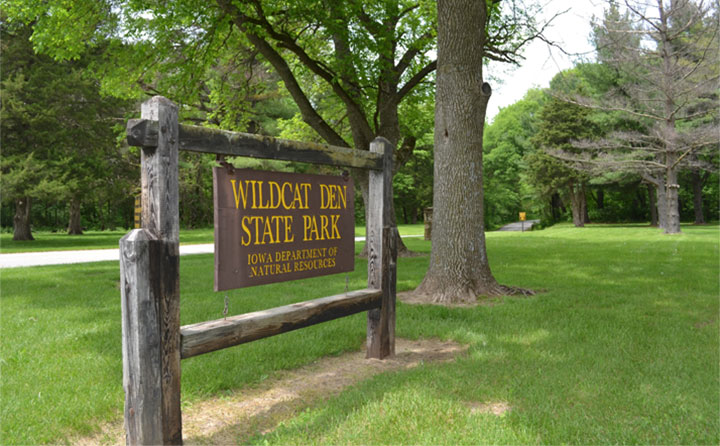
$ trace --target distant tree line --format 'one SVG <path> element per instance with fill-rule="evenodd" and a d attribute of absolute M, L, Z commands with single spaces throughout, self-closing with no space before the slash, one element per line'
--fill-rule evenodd
<path fill-rule="evenodd" d="M 619 222 L 648 221 L 669 233 L 678 233 L 680 220 L 698 224 L 718 219 L 718 170 L 720 151 L 720 100 L 719 20 L 716 5 L 685 0 L 649 6 L 641 2 L 626 2 L 623 10 L 614 2 L 609 2 L 605 14 L 593 24 L 598 62 L 577 64 L 574 68 L 558 74 L 552 81 L 549 89 L 530 91 L 523 100 L 501 111 L 486 132 L 485 156 L 487 214 L 495 225 L 514 218 L 515 210 L 527 210 L 549 222 L 570 219 L 577 227 L 589 222 Z"/>
<path fill-rule="evenodd" d="M 430 49 L 434 47 L 435 4 L 422 2 L 417 7 L 353 2 L 317 15 L 312 2 L 299 2 L 291 20 L 269 2 L 259 2 L 267 9 L 239 8 L 221 1 L 199 22 L 185 18 L 192 10 L 170 8 L 153 15 L 138 13 L 130 3 L 122 10 L 96 10 L 93 2 L 79 2 L 67 13 L 79 15 L 72 20 L 34 9 L 33 2 L 7 3 L 7 16 L 0 16 L 2 59 L 1 87 L 2 204 L 0 224 L 22 239 L 32 238 L 31 228 L 81 233 L 83 229 L 128 228 L 133 222 L 134 199 L 139 187 L 138 152 L 124 144 L 124 124 L 129 117 L 137 117 L 140 102 L 152 94 L 163 94 L 182 104 L 180 117 L 184 122 L 293 139 L 348 145 L 364 144 L 378 132 L 391 137 L 398 147 L 394 183 L 397 222 L 421 222 L 424 209 L 433 205 L 435 66 Z M 677 190 L 677 218 L 698 223 L 718 219 L 717 132 L 717 9 L 697 7 L 694 1 L 675 1 L 666 21 L 666 34 L 646 32 L 651 19 L 611 4 L 595 25 L 598 62 L 581 64 L 556 76 L 548 90 L 531 90 L 522 100 L 502 110 L 485 129 L 483 146 L 485 227 L 491 229 L 517 219 L 521 210 L 548 223 L 567 220 L 575 223 L 648 221 L 663 227 L 667 222 L 667 192 Z M 182 154 L 180 170 L 181 224 L 185 227 L 212 226 L 212 155 Z M 661 110 L 651 109 L 657 99 L 640 93 L 650 91 L 668 97 L 658 88 L 676 76 L 688 82 L 677 96 L 672 147 L 653 121 L 668 127 Z M 508 61 L 514 42 L 487 37 L 487 57 Z M 306 172 L 311 166 L 238 159 L 235 165 Z M 650 53 L 637 56 L 650 62 L 643 68 L 630 57 L 663 45 L 672 57 L 664 61 Z M 54 20 L 63 20 L 65 39 L 53 32 Z M 328 35 L 305 33 L 308 20 Z M 365 221 L 362 200 L 356 200 L 358 223 Z M 81 35 L 90 29 L 98 30 L 107 40 Z M 676 158 L 662 168 L 669 147 Z M 394 29 L 375 26 L 388 17 Z M 336 20 L 340 15 L 353 18 L 343 25 Z M 113 26 L 124 24 L 124 40 Z M 495 2 L 487 14 L 501 14 Z M 368 50 L 347 53 L 348 45 Z M 194 39 L 173 40 L 179 35 L 194 35 Z M 675 64 L 675 71 L 657 69 Z M 503 27 L 490 29 L 502 36 Z M 329 43 L 334 51 L 323 53 Z"/>

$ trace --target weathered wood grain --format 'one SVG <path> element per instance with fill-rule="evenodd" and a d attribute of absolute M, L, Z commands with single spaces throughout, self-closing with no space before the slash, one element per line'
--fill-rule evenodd
<path fill-rule="evenodd" d="M 157 366 L 161 361 L 159 318 L 160 320 L 157 288 L 153 286 L 153 276 L 151 269 L 156 256 L 151 251 L 156 251 L 155 238 L 149 231 L 142 229 L 135 229 L 120 240 L 120 258 L 122 325 L 123 385 L 125 392 L 125 421 L 127 444 L 162 444 L 162 414 L 158 408 L 162 405 L 161 384 L 161 369 Z"/>
<path fill-rule="evenodd" d="M 160 96 L 156 96 L 142 104 L 142 110 L 141 115 L 143 119 L 156 121 L 158 130 L 156 139 L 157 143 L 152 147 L 144 147 L 141 153 L 142 217 L 142 227 L 147 229 L 163 239 L 177 241 L 179 237 L 179 217 L 178 206 L 179 196 L 178 173 L 178 143 L 179 139 L 178 112 L 177 106 L 167 99 Z"/>
<path fill-rule="evenodd" d="M 157 147 L 143 148 L 141 157 L 142 205 L 142 229 L 133 231 L 121 241 L 124 382 L 126 391 L 125 415 L 126 419 L 126 440 L 128 444 L 182 444 L 180 400 L 180 372 L 179 251 L 178 169 L 178 147 L 177 106 L 165 98 L 154 97 L 142 105 L 142 117 L 160 122 Z"/>
<path fill-rule="evenodd" d="M 179 125 L 179 150 L 219 154 L 229 156 L 239 156 L 321 164 L 343 167 L 359 168 L 379 170 L 383 168 L 381 155 L 363 150 L 356 150 L 343 147 L 286 140 L 262 135 L 234 132 L 189 125 Z M 131 146 L 154 147 L 158 145 L 158 123 L 148 119 L 130 120 L 127 126 L 127 141 Z"/>
<path fill-rule="evenodd" d="M 395 306 L 396 252 L 396 242 L 390 227 L 390 208 L 389 204 L 392 199 L 392 177 L 393 147 L 386 139 L 379 137 L 370 144 L 370 152 L 383 154 L 383 171 L 369 171 L 369 193 L 367 235 L 368 257 L 368 288 L 383 290 L 382 307 L 368 311 L 367 324 L 367 357 L 381 359 L 394 354 Z"/>
<path fill-rule="evenodd" d="M 186 358 L 279 334 L 375 308 L 380 306 L 381 290 L 366 289 L 353 291 L 340 295 L 331 296 L 275 308 L 181 327 L 182 358 Z"/>

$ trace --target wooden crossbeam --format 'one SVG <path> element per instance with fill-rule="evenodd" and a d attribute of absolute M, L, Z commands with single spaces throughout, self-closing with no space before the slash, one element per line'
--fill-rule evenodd
<path fill-rule="evenodd" d="M 335 166 L 379 170 L 383 170 L 383 155 L 365 150 L 359 150 L 343 147 L 286 140 L 262 135 L 242 133 L 189 125 L 179 125 L 179 150 L 218 154 L 228 156 L 239 156 L 330 165 Z M 127 126 L 127 141 L 130 146 L 153 147 L 157 146 L 158 125 L 157 121 L 142 119 L 130 119 Z"/>
<path fill-rule="evenodd" d="M 345 294 L 326 297 L 274 308 L 181 327 L 181 355 L 183 359 L 275 335 L 379 307 L 381 302 L 382 290 L 364 289 L 349 292 Z"/>

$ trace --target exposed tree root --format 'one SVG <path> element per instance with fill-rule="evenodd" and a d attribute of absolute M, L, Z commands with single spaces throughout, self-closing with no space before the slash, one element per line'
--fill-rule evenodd
<path fill-rule="evenodd" d="M 530 296 L 536 295 L 536 291 L 529 289 L 511 286 L 497 284 L 497 292 L 495 296 Z"/>
<path fill-rule="evenodd" d="M 424 291 L 419 291 L 419 288 L 413 291 L 401 293 L 398 296 L 401 301 L 414 304 L 431 304 L 447 306 L 460 306 L 462 307 L 480 305 L 494 305 L 504 296 L 522 296 L 526 297 L 535 295 L 536 291 L 528 289 L 494 283 L 494 284 L 485 287 L 481 292 L 465 287 L 453 286 L 431 292 Z"/>

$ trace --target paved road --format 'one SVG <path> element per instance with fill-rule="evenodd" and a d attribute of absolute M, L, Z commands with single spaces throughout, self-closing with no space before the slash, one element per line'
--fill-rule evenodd
<path fill-rule="evenodd" d="M 30 252 L 22 253 L 0 254 L 0 268 L 8 268 L 49 265 L 96 262 L 101 261 L 119 261 L 119 249 L 101 249 L 99 250 L 57 251 L 47 252 Z M 180 255 L 205 254 L 214 253 L 214 244 L 197 244 L 193 245 L 180 245 Z M 355 241 L 364 241 L 366 237 L 356 237 Z M 423 237 L 419 235 L 415 236 L 414 235 L 403 237 Z"/>
<path fill-rule="evenodd" d="M 541 220 L 526 220 L 528 221 L 520 222 L 522 221 L 511 223 L 500 228 L 498 231 L 519 231 L 523 230 L 523 226 L 525 231 L 530 230 L 534 224 L 538 224 Z"/>
<path fill-rule="evenodd" d="M 48 252 L 28 252 L 20 253 L 0 254 L 0 268 L 8 268 L 49 265 L 81 263 L 105 261 L 119 261 L 119 249 L 99 249 L 96 250 L 54 251 Z M 214 253 L 214 244 L 202 244 L 200 245 L 180 245 L 180 255 Z"/>

